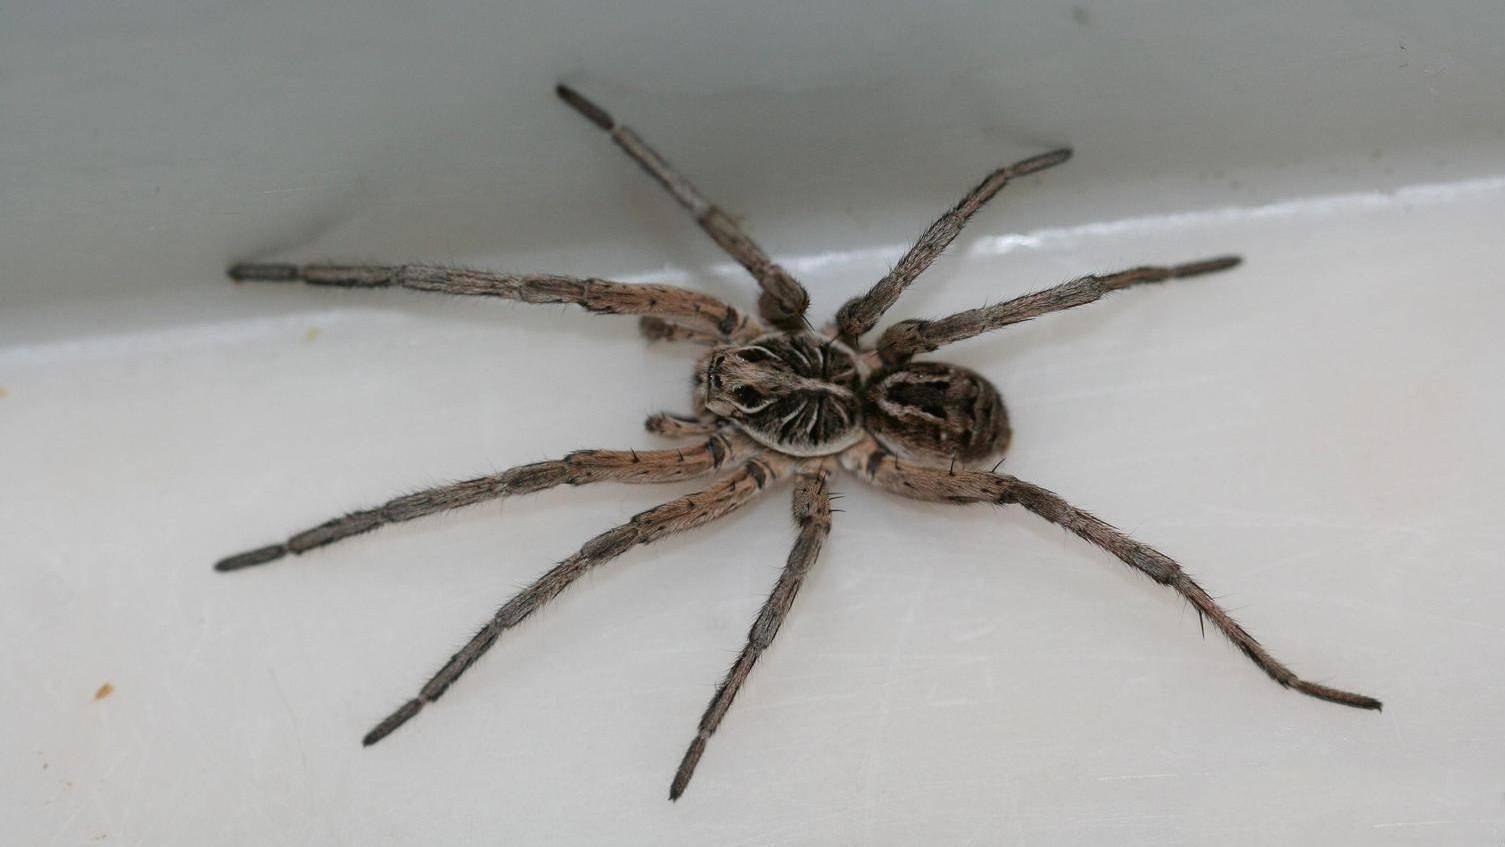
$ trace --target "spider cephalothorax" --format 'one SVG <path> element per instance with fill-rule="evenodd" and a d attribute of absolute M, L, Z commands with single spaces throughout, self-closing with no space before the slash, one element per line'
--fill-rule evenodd
<path fill-rule="evenodd" d="M 861 438 L 862 386 L 857 360 L 843 343 L 804 331 L 768 333 L 744 345 L 714 347 L 696 367 L 695 402 L 699 409 L 732 422 L 761 445 L 793 456 L 817 456 L 833 454 L 853 445 Z"/>
<path fill-rule="evenodd" d="M 592 539 L 507 602 L 416 694 L 364 736 L 368 745 L 380 740 L 432 703 L 505 633 L 590 570 L 642 544 L 713 521 L 747 504 L 781 480 L 796 478 L 792 509 L 799 533 L 781 576 L 748 633 L 746 644 L 712 699 L 670 785 L 670 799 L 680 797 L 718 725 L 761 653 L 769 646 L 831 529 L 829 475 L 841 468 L 861 482 L 907 497 L 934 502 L 1016 504 L 1090 542 L 1182 596 L 1276 683 L 1329 702 L 1379 710 L 1376 699 L 1303 680 L 1269 653 L 1170 558 L 1042 488 L 1009 475 L 970 466 L 1006 448 L 1011 430 L 999 394 L 983 376 L 964 368 L 912 358 L 954 342 L 1054 311 L 1082 305 L 1125 287 L 1229 269 L 1239 263 L 1236 256 L 1080 278 L 1043 291 L 933 321 L 907 320 L 888 328 L 873 349 L 860 343 L 902 292 L 952 242 L 968 219 L 1010 180 L 1066 161 L 1066 149 L 1036 156 L 995 171 L 932 224 L 885 278 L 841 308 L 832 331 L 808 331 L 808 293 L 724 213 L 708 202 L 637 135 L 571 89 L 559 86 L 558 95 L 598 126 L 696 217 L 697 224 L 759 281 L 760 322 L 703 293 L 670 286 L 626 284 L 548 274 L 518 275 L 430 266 L 243 264 L 230 268 L 231 278 L 358 287 L 392 287 L 543 303 L 573 303 L 600 314 L 638 314 L 645 337 L 707 345 L 695 371 L 695 415 L 655 414 L 646 423 L 655 434 L 701 442 L 663 450 L 589 450 L 411 494 L 330 520 L 277 543 L 222 559 L 216 569 L 235 570 L 306 552 L 381 526 L 492 499 L 593 482 L 660 483 L 717 475 L 706 488 L 645 511 Z"/>

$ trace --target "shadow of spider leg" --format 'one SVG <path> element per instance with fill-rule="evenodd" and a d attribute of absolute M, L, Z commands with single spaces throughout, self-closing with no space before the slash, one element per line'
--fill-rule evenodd
<path fill-rule="evenodd" d="M 696 768 L 710 737 L 716 730 L 761 654 L 772 642 L 793 603 L 806 575 L 817 559 L 831 526 L 830 496 L 827 484 L 828 474 L 823 465 L 818 470 L 802 472 L 793 496 L 793 515 L 799 527 L 799 534 L 779 579 L 748 633 L 746 645 L 734 662 L 701 718 L 697 733 L 686 752 L 671 784 L 669 799 L 676 800 L 683 794 Z"/>
<path fill-rule="evenodd" d="M 602 481 L 629 483 L 665 483 L 702 477 L 753 452 L 753 445 L 746 437 L 729 432 L 717 432 L 701 445 L 676 449 L 633 451 L 586 450 L 571 453 L 563 458 L 520 466 L 495 474 L 442 486 L 399 497 L 374 508 L 354 511 L 293 535 L 285 541 L 224 558 L 215 565 L 216 570 L 231 571 L 275 561 L 290 553 L 300 554 L 379 527 L 495 499 L 540 491 L 563 484 L 579 485 Z"/>
<path fill-rule="evenodd" d="M 1019 505 L 1118 557 L 1122 562 L 1180 593 L 1204 618 L 1209 619 L 1231 642 L 1276 683 L 1316 698 L 1352 707 L 1379 710 L 1383 704 L 1375 698 L 1306 681 L 1273 657 L 1173 560 L 1158 551 L 1131 538 L 1094 516 L 1074 507 L 1050 491 L 1005 474 L 969 470 L 933 468 L 901 463 L 870 438 L 841 454 L 842 466 L 860 478 L 890 492 L 914 499 L 955 503 L 987 502 Z"/>
<path fill-rule="evenodd" d="M 756 498 L 770 484 L 786 476 L 795 464 L 787 458 L 770 453 L 750 458 L 735 471 L 709 487 L 638 514 L 628 522 L 599 535 L 505 603 L 483 627 L 422 687 L 419 693 L 372 729 L 363 739 L 364 746 L 376 743 L 417 714 L 427 704 L 436 700 L 509 629 L 517 625 L 592 568 L 612 560 L 634 546 L 649 543 L 669 535 L 704 525 L 737 509 Z"/>

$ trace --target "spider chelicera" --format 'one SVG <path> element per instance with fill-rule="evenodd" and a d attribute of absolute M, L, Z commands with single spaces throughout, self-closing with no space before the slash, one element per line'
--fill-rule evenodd
<path fill-rule="evenodd" d="M 237 264 L 228 271 L 232 279 L 356 287 L 399 287 L 457 295 L 489 296 L 526 302 L 576 304 L 596 313 L 638 315 L 644 336 L 708 347 L 695 365 L 693 415 L 655 414 L 645 422 L 650 433 L 700 442 L 667 450 L 587 450 L 416 493 L 336 518 L 275 544 L 222 559 L 215 569 L 228 572 L 303 553 L 390 523 L 564 484 L 669 482 L 721 474 L 710 486 L 641 513 L 592 539 L 511 599 L 408 701 L 364 736 L 366 746 L 379 741 L 438 698 L 509 629 L 521 622 L 589 570 L 641 544 L 706 524 L 745 505 L 779 482 L 792 477 L 797 539 L 779 578 L 751 628 L 745 646 L 715 693 L 670 785 L 671 800 L 683 793 L 708 742 L 758 658 L 772 641 L 831 528 L 830 476 L 836 468 L 900 496 L 937 502 L 1016 504 L 1090 542 L 1181 595 L 1275 682 L 1322 700 L 1365 709 L 1381 709 L 1379 700 L 1303 680 L 1269 653 L 1170 558 L 1032 483 L 974 466 L 1005 451 L 1011 431 L 999 392 L 982 376 L 966 368 L 912 357 L 991 330 L 1087 303 L 1126 287 L 1231 269 L 1241 261 L 1233 256 L 1087 276 L 1032 294 L 936 320 L 906 320 L 890 326 L 870 348 L 861 340 L 979 209 L 1013 179 L 1064 163 L 1072 152 L 1059 149 L 997 169 L 932 224 L 889 273 L 868 292 L 845 303 L 829 328 L 816 332 L 806 320 L 808 293 L 724 212 L 710 203 L 639 136 L 571 88 L 559 86 L 556 94 L 602 130 L 685 208 L 705 232 L 755 278 L 761 289 L 757 319 L 703 293 L 671 286 L 629 284 L 545 274 L 514 275 L 438 266 Z"/>

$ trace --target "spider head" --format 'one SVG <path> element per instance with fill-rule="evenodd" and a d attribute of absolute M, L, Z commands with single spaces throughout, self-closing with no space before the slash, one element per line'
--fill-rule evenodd
<path fill-rule="evenodd" d="M 861 437 L 860 375 L 854 358 L 845 347 L 807 332 L 769 334 L 744 345 L 716 347 L 702 360 L 696 372 L 696 398 L 698 407 L 732 422 L 757 441 L 772 449 L 793 455 L 823 455 L 845 449 Z"/>
<path fill-rule="evenodd" d="M 867 384 L 864 414 L 866 427 L 892 451 L 902 456 L 941 462 L 952 460 L 975 461 L 1005 450 L 1012 434 L 999 393 L 985 378 L 971 370 L 939 362 L 910 362 L 875 374 Z"/>

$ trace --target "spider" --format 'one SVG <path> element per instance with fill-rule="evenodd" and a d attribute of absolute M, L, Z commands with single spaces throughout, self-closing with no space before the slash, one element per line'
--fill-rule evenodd
<path fill-rule="evenodd" d="M 703 346 L 694 370 L 693 415 L 653 414 L 645 423 L 650 433 L 699 443 L 663 450 L 587 450 L 419 492 L 327 521 L 278 543 L 224 558 L 214 568 L 229 572 L 300 554 L 382 526 L 499 498 L 594 482 L 659 483 L 717 476 L 706 488 L 640 513 L 591 540 L 513 597 L 410 699 L 363 737 L 363 745 L 377 743 L 435 701 L 502 636 L 589 571 L 642 544 L 710 523 L 748 504 L 780 482 L 792 478 L 797 536 L 786 565 L 748 633 L 746 643 L 712 698 L 670 784 L 669 799 L 678 800 L 741 686 L 778 631 L 829 533 L 832 517 L 830 477 L 837 469 L 899 496 L 934 502 L 1016 504 L 1090 542 L 1180 595 L 1276 683 L 1322 700 L 1364 709 L 1381 709 L 1377 699 L 1304 680 L 1271 655 L 1172 559 L 1035 484 L 977 465 L 1005 451 L 1012 433 L 1000 393 L 985 377 L 964 367 L 913 358 L 979 334 L 1093 301 L 1126 287 L 1229 270 L 1241 262 L 1236 255 L 1083 277 L 1008 301 L 935 320 L 907 320 L 891 325 L 870 348 L 861 341 L 907 288 L 958 235 L 970 218 L 1011 180 L 1064 163 L 1072 151 L 1060 148 L 995 170 L 938 219 L 871 290 L 844 303 L 830 326 L 817 332 L 807 321 L 808 293 L 724 212 L 708 201 L 637 134 L 570 87 L 559 85 L 556 95 L 599 128 L 683 206 L 706 234 L 749 272 L 761 287 L 757 319 L 705 294 L 684 288 L 545 274 L 519 275 L 425 265 L 236 264 L 227 273 L 234 280 L 359 287 L 400 287 L 430 292 L 578 305 L 594 313 L 638 315 L 644 337 Z"/>

